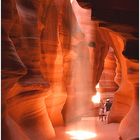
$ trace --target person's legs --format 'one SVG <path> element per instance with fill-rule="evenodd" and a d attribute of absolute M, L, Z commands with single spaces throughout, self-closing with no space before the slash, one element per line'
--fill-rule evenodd
<path fill-rule="evenodd" d="M 106 114 L 106 121 L 108 124 L 108 118 L 110 111 L 107 111 Z"/>

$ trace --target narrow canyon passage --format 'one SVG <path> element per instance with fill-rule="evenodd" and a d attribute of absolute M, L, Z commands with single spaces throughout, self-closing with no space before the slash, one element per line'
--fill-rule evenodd
<path fill-rule="evenodd" d="M 8 0 L 2 0 L 2 22 L 1 26 L 2 30 L 1 45 L 1 76 L 2 98 L 1 102 L 2 110 L 2 140 L 69 140 L 73 139 L 78 140 L 139 140 L 138 126 L 138 120 L 139 116 L 138 107 L 139 100 L 138 96 L 139 92 L 139 51 L 138 38 L 139 34 L 138 29 L 138 0 L 100 0 L 96 1 L 88 0 Z"/>

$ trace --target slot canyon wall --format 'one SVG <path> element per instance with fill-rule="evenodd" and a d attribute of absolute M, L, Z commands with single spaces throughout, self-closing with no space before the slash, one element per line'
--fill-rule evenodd
<path fill-rule="evenodd" d="M 110 46 L 104 62 L 104 68 L 101 75 L 99 82 L 99 87 L 98 91 L 101 93 L 105 93 L 109 92 L 110 93 L 114 93 L 118 88 L 119 87 L 115 80 L 114 80 L 117 73 L 116 74 L 117 64 L 117 58 L 115 56 L 114 49 L 111 47 Z M 119 63 L 118 64 L 119 66 Z M 121 80 L 121 77 L 120 78 Z"/>
<path fill-rule="evenodd" d="M 90 97 L 86 95 L 87 91 L 86 90 L 90 91 L 95 86 L 92 86 L 91 72 L 92 70 L 90 59 L 92 62 L 92 58 L 89 53 L 88 47 L 85 46 L 86 42 L 82 41 L 85 37 L 84 33 L 81 31 L 69 0 L 55 1 L 48 0 L 38 1 L 6 0 L 8 1 L 3 0 L 2 3 L 2 139 L 8 140 L 27 139 L 33 140 L 48 139 L 55 137 L 55 126 L 61 126 L 66 122 L 80 115 L 90 107 Z M 68 94 L 71 98 L 71 93 L 75 96 L 69 103 L 76 103 L 77 98 L 81 98 L 84 103 L 80 112 L 78 111 L 81 107 L 81 103 L 73 106 L 76 108 L 67 108 L 67 104 L 64 106 L 66 99 L 68 104 L 70 98 L 67 98 Z M 71 110 L 62 114 L 62 108 Z M 72 113 L 76 115 L 70 118 Z M 88 101 L 88 105 L 86 108 L 85 105 Z M 89 73 L 89 75 L 85 75 L 85 73 Z M 87 97 L 83 99 L 83 95 Z M 84 51 L 80 48 L 84 48 Z M 81 95 L 82 90 L 84 91 Z"/>
<path fill-rule="evenodd" d="M 111 15 L 104 15 L 101 9 L 110 11 L 109 6 L 105 9 L 100 6 L 101 1 L 95 2 L 80 0 L 73 0 L 72 5 L 69 0 L 44 0 L 40 1 L 26 0 L 2 0 L 2 57 L 1 55 L 2 63 L 2 121 L 2 140 L 43 140 L 55 137 L 55 126 L 61 126 L 74 119 L 87 113 L 87 111 L 92 109 L 91 96 L 95 94 L 96 90 L 95 87 L 99 81 L 104 67 L 105 57 L 106 57 L 110 47 L 112 47 L 116 56 L 116 74 L 112 80 L 111 86 L 117 89 L 109 118 L 109 122 L 120 122 L 119 134 L 123 140 L 138 138 L 138 51 L 138 44 L 137 15 L 137 6 L 135 7 L 137 0 L 131 3 L 131 0 L 128 2 L 124 0 L 123 1 L 128 4 L 125 10 L 132 9 L 128 12 L 131 15 L 132 19 L 126 20 L 125 25 L 116 21 L 107 22 Z M 121 0 L 117 3 L 107 0 L 108 6 L 121 3 Z M 115 70 L 112 63 L 111 69 Z M 121 19 L 122 21 L 126 18 Z M 116 19 L 120 17 L 115 17 Z"/>
<path fill-rule="evenodd" d="M 69 0 L 62 0 L 61 2 L 48 0 L 41 1 L 25 0 L 27 1 L 17 0 L 3 0 L 2 3 L 2 139 L 8 140 L 27 139 L 33 140 L 48 139 L 55 137 L 55 132 L 54 127 L 63 124 L 63 120 L 61 112 L 67 96 L 65 83 L 68 82 L 67 77 L 69 69 L 69 61 L 68 56 L 70 48 L 70 43 L 71 37 L 80 39 L 84 36 L 77 27 L 78 25 Z"/>
<path fill-rule="evenodd" d="M 67 98 L 63 111 L 64 118 L 66 123 L 79 118 L 80 117 L 88 114 L 89 115 L 95 115 L 95 112 L 93 112 L 93 104 L 91 101 L 91 97 L 96 94 L 96 90 L 95 87 L 99 81 L 103 68 L 104 64 L 104 60 L 107 54 L 109 47 L 105 42 L 106 41 L 102 41 L 102 38 L 98 30 L 98 23 L 91 21 L 91 10 L 89 9 L 84 9 L 79 6 L 76 0 L 73 0 L 72 5 L 78 24 L 84 34 L 84 38 L 81 40 L 76 40 L 72 39 L 71 42 L 71 54 L 72 62 L 71 67 L 71 71 L 72 73 L 70 83 L 70 87 L 68 91 Z"/>
<path fill-rule="evenodd" d="M 119 133 L 121 139 L 138 139 L 138 115 L 139 117 L 138 108 L 139 104 L 138 103 L 139 97 L 138 99 L 139 89 L 139 76 L 138 74 L 139 70 L 138 65 L 139 67 L 139 46 L 138 35 L 139 37 L 138 28 L 138 0 L 133 0 L 135 1 L 130 0 L 126 1 L 127 0 L 120 1 L 122 0 L 113 0 L 115 1 L 108 0 L 104 1 L 100 0 L 96 1 L 91 1 L 77 0 L 81 7 L 86 8 L 84 9 L 91 8 L 92 10 L 91 19 L 95 21 L 99 22 L 99 29 L 105 41 L 113 48 L 118 61 L 116 61 L 117 63 L 116 75 L 114 80 L 119 86 L 118 90 L 115 93 L 114 99 L 109 118 L 109 122 L 120 122 Z"/>

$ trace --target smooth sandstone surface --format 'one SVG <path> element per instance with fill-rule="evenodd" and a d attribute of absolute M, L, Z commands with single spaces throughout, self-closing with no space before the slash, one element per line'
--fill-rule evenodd
<path fill-rule="evenodd" d="M 69 122 L 87 114 L 89 110 L 93 111 L 93 107 L 90 96 L 95 95 L 97 83 L 101 83 L 100 92 L 113 92 L 114 96 L 113 104 L 110 113 L 108 123 L 120 123 L 118 134 L 123 140 L 134 139 L 138 138 L 138 94 L 139 82 L 138 75 L 139 65 L 137 53 L 138 43 L 136 18 L 137 9 L 135 6 L 137 2 L 131 3 L 131 0 L 125 4 L 119 0 L 119 2 L 107 0 L 105 8 L 100 5 L 101 1 L 92 1 L 73 0 L 72 4 L 67 0 L 41 0 L 2 0 L 2 58 L 1 72 L 2 76 L 2 140 L 43 140 L 50 139 L 55 137 L 55 127 L 63 126 Z M 111 13 L 117 13 L 114 18 L 107 11 Z M 122 7 L 120 9 L 115 7 Z M 103 0 L 103 5 L 105 4 Z"/>

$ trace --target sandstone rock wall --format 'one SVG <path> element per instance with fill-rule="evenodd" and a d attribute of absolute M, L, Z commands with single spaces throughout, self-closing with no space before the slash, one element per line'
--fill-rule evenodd
<path fill-rule="evenodd" d="M 72 120 L 76 119 L 87 114 L 92 115 L 94 114 L 93 105 L 91 101 L 91 97 L 96 94 L 96 90 L 95 87 L 99 80 L 102 72 L 104 63 L 104 59 L 106 56 L 109 48 L 106 44 L 98 30 L 98 23 L 91 21 L 90 17 L 91 11 L 91 10 L 84 9 L 80 7 L 76 1 L 75 0 L 72 2 L 72 6 L 79 25 L 84 35 L 84 37 L 82 40 L 78 39 L 76 40 L 72 37 L 71 44 L 70 55 L 69 57 L 71 62 L 70 73 L 70 79 L 69 86 L 67 90 L 68 91 L 68 95 L 66 103 L 63 110 L 64 114 L 65 121 L 68 122 Z"/>
<path fill-rule="evenodd" d="M 95 20 L 99 22 L 100 29 L 101 33 L 106 39 L 107 43 L 114 48 L 115 54 L 118 60 L 119 66 L 117 69 L 119 68 L 121 72 L 121 80 L 115 79 L 119 85 L 119 89 L 116 91 L 115 96 L 111 110 L 111 112 L 109 118 L 109 122 L 119 122 L 121 121 L 119 132 L 121 139 L 125 140 L 130 139 L 138 139 L 138 103 L 137 105 L 138 99 L 138 73 L 137 69 L 139 56 L 138 49 L 139 51 L 138 42 L 138 9 L 139 9 L 137 0 L 135 1 L 130 0 L 128 1 L 125 0 L 121 1 L 115 0 L 113 1 L 109 0 L 105 1 L 101 0 L 95 1 L 91 1 L 77 0 L 82 8 L 91 8 L 92 10 L 92 14 L 91 16 L 92 20 Z M 128 58 L 131 65 L 133 62 L 133 66 L 128 64 Z M 135 117 L 131 114 L 135 114 Z M 134 121 L 132 123 L 132 120 L 136 120 Z M 105 35 L 105 33 L 107 34 L 109 35 Z M 132 75 L 133 72 L 133 77 Z"/>
<path fill-rule="evenodd" d="M 72 10 L 69 10 L 68 13 L 64 13 L 65 8 L 71 9 L 70 1 L 62 1 L 61 4 L 56 1 L 31 1 L 10 0 L 8 1 L 2 1 L 2 16 L 2 59 L 2 97 L 3 104 L 2 102 L 3 110 L 2 117 L 4 121 L 2 126 L 3 134 L 3 138 L 8 140 L 13 139 L 17 139 L 17 137 L 25 139 L 48 139 L 55 136 L 55 132 L 53 126 L 58 125 L 62 125 L 63 121 L 61 113 L 64 104 L 66 99 L 66 95 L 65 88 L 63 82 L 63 58 L 62 51 L 67 50 L 71 36 L 71 22 L 66 22 L 67 18 L 69 21 L 71 20 Z M 61 46 L 58 35 L 61 34 L 59 30 L 60 22 L 62 27 L 67 28 L 62 32 L 64 33 L 63 37 L 66 32 L 68 39 L 61 42 L 68 46 Z M 47 59 L 47 67 L 43 68 L 43 63 L 41 57 L 45 62 Z M 19 132 L 16 137 L 13 129 L 17 130 Z M 63 21 L 57 21 L 62 16 L 63 13 Z M 54 13 L 54 9 L 58 6 L 60 7 Z M 9 136 L 5 134 L 9 131 Z M 54 17 L 54 21 L 52 21 L 52 17 Z M 63 8 L 63 11 L 58 11 Z M 72 20 L 76 22 L 75 18 Z M 11 4 L 10 7 L 7 3 Z M 45 71 L 41 71 L 42 68 Z M 72 33 L 75 34 L 74 31 Z"/>
<path fill-rule="evenodd" d="M 91 97 L 96 92 L 95 87 L 99 81 L 103 70 L 104 62 L 110 46 L 114 49 L 117 60 L 116 77 L 111 75 L 111 80 L 118 83 L 119 87 L 115 94 L 113 104 L 109 118 L 109 122 L 121 122 L 119 130 L 120 135 L 123 140 L 138 138 L 138 54 L 138 49 L 137 12 L 136 1 L 133 3 L 129 0 L 125 8 L 123 9 L 124 4 L 119 1 L 118 3 L 107 1 L 107 7 L 99 7 L 101 1 L 87 1 L 87 3 L 79 1 L 82 7 L 94 9 L 92 10 L 80 8 L 74 0 L 71 7 L 70 0 L 41 0 L 23 0 L 2 0 L 2 81 L 2 139 L 7 140 L 15 140 L 19 139 L 28 140 L 41 140 L 55 137 L 55 133 L 54 126 L 63 125 L 65 118 L 65 122 L 72 120 L 86 113 L 92 108 Z M 114 64 L 115 59 L 111 65 L 105 65 L 105 67 L 112 69 L 112 74 L 115 71 Z M 112 16 L 112 13 L 119 13 L 117 17 Z M 110 15 L 105 11 L 112 11 Z M 92 21 L 91 18 L 95 20 L 94 15 L 98 20 Z M 117 8 L 119 3 L 122 9 Z M 109 9 L 111 7 L 114 9 Z"/>
<path fill-rule="evenodd" d="M 99 87 L 99 92 L 103 93 L 104 92 L 111 92 L 113 95 L 113 91 L 114 93 L 118 88 L 118 86 L 115 81 L 116 71 L 116 65 L 117 65 L 115 57 L 114 50 L 112 47 L 109 47 L 109 50 L 107 55 L 105 59 L 104 66 L 104 70 L 103 68 L 102 74 L 99 81 L 100 89 Z"/>

